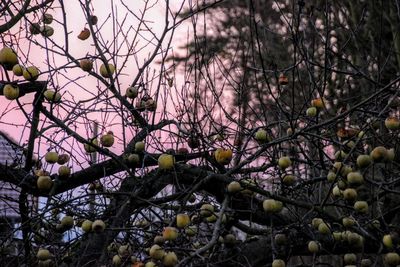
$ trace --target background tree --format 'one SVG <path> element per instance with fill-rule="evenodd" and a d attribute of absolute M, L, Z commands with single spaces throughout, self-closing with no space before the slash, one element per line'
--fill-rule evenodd
<path fill-rule="evenodd" d="M 399 223 L 396 213 L 398 206 L 398 118 L 399 54 L 397 30 L 400 19 L 396 1 L 354 1 L 346 4 L 326 1 L 191 1 L 173 4 L 168 1 L 146 1 L 134 4 L 120 0 L 106 4 L 87 1 L 16 1 L 0 4 L 2 48 L 0 52 L 2 75 L 0 123 L 8 129 L 18 128 L 20 143 L 26 150 L 26 163 L 22 168 L 0 164 L 0 179 L 20 187 L 19 208 L 23 247 L 15 256 L 6 251 L 0 255 L 12 265 L 62 265 L 205 266 L 295 266 L 301 262 L 312 265 L 330 265 L 395 266 L 399 264 L 398 245 Z M 183 37 L 173 38 L 183 25 L 191 25 L 186 50 L 178 49 L 175 44 L 181 44 Z M 41 197 L 37 209 L 33 208 L 29 195 Z"/>

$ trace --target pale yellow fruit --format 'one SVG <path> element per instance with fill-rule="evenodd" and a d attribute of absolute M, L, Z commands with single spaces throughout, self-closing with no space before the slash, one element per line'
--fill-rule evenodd
<path fill-rule="evenodd" d="M 59 176 L 65 178 L 65 177 L 69 177 L 71 173 L 71 171 L 69 167 L 65 166 L 60 166 L 58 170 L 58 172 Z"/>
<path fill-rule="evenodd" d="M 349 184 L 350 185 L 354 186 L 360 185 L 364 183 L 364 179 L 361 173 L 359 172 L 351 172 L 347 174 L 347 181 Z"/>
<path fill-rule="evenodd" d="M 144 151 L 145 149 L 145 143 L 143 142 L 136 142 L 135 145 L 135 152 L 140 153 Z"/>
<path fill-rule="evenodd" d="M 326 223 L 322 222 L 324 223 L 320 223 L 318 227 L 318 231 L 322 234 L 330 234 L 331 232 L 329 227 Z"/>
<path fill-rule="evenodd" d="M 291 186 L 295 184 L 296 182 L 296 177 L 293 175 L 286 174 L 283 178 L 282 181 L 282 183 L 286 185 L 287 186 Z"/>
<path fill-rule="evenodd" d="M 15 86 L 10 84 L 6 84 L 3 88 L 3 95 L 7 98 L 5 99 L 12 100 L 17 99 L 19 96 L 19 87 L 15 85 Z"/>
<path fill-rule="evenodd" d="M 368 155 L 359 155 L 357 158 L 357 165 L 359 168 L 363 168 L 367 167 L 371 164 L 372 160 L 370 156 Z"/>
<path fill-rule="evenodd" d="M 50 14 L 46 13 L 44 14 L 43 14 L 42 18 L 42 22 L 45 24 L 51 24 L 53 20 L 53 16 Z"/>
<path fill-rule="evenodd" d="M 72 216 L 64 216 L 61 220 L 61 224 L 63 227 L 68 229 L 73 227 L 74 223 L 74 220 Z"/>
<path fill-rule="evenodd" d="M 146 263 L 144 267 L 157 267 L 157 266 L 154 262 L 150 261 Z"/>
<path fill-rule="evenodd" d="M 342 236 L 341 232 L 333 232 L 332 235 L 335 241 L 341 241 L 342 240 Z"/>
<path fill-rule="evenodd" d="M 334 182 L 336 180 L 336 176 L 337 176 L 335 172 L 331 171 L 329 171 L 327 176 L 327 180 L 330 182 Z"/>
<path fill-rule="evenodd" d="M 23 74 L 23 72 L 24 68 L 19 64 L 15 64 L 12 69 L 13 74 L 16 76 L 22 76 Z"/>
<path fill-rule="evenodd" d="M 163 260 L 163 262 L 164 266 L 169 267 L 173 267 L 178 264 L 178 259 L 175 253 L 173 252 L 167 252 L 164 257 Z"/>
<path fill-rule="evenodd" d="M 160 245 L 165 243 L 165 241 L 163 237 L 161 236 L 155 236 L 154 239 L 154 243 Z"/>
<path fill-rule="evenodd" d="M 278 164 L 280 168 L 284 170 L 290 166 L 292 165 L 292 163 L 289 157 L 285 156 L 283 157 L 282 157 L 278 160 Z"/>
<path fill-rule="evenodd" d="M 17 55 L 14 50 L 8 47 L 3 47 L 0 51 L 0 64 L 1 64 L 8 70 L 12 70 L 13 66 L 17 64 L 18 63 L 18 59 Z"/>
<path fill-rule="evenodd" d="M 212 215 L 208 217 L 206 217 L 206 221 L 212 223 L 216 222 L 218 218 L 217 217 L 216 215 Z"/>
<path fill-rule="evenodd" d="M 34 66 L 30 66 L 23 70 L 23 76 L 26 80 L 30 81 L 34 81 L 38 78 L 39 74 L 39 69 Z"/>
<path fill-rule="evenodd" d="M 95 220 L 92 224 L 92 231 L 98 233 L 102 232 L 104 231 L 106 227 L 105 223 L 101 220 Z"/>
<path fill-rule="evenodd" d="M 37 255 L 36 255 L 38 259 L 44 261 L 48 259 L 50 259 L 51 255 L 49 250 L 40 248 L 37 253 Z"/>
<path fill-rule="evenodd" d="M 282 246 L 286 244 L 287 242 L 287 238 L 285 234 L 277 234 L 274 236 L 274 240 L 275 242 L 278 246 Z"/>
<path fill-rule="evenodd" d="M 387 234 L 383 236 L 383 243 L 386 247 L 390 249 L 393 248 L 393 243 L 392 238 L 390 234 Z"/>
<path fill-rule="evenodd" d="M 102 136 L 101 135 L 100 142 L 104 147 L 111 147 L 114 143 L 114 136 L 112 132 L 110 132 L 106 134 Z"/>
<path fill-rule="evenodd" d="M 100 73 L 103 77 L 108 78 L 112 76 L 114 74 L 115 70 L 115 66 L 112 64 L 108 64 L 109 72 L 108 72 L 106 67 L 103 63 L 100 67 Z"/>
<path fill-rule="evenodd" d="M 159 245 L 155 244 L 150 248 L 149 255 L 152 259 L 158 260 L 162 260 L 165 254 L 165 252 Z"/>
<path fill-rule="evenodd" d="M 133 99 L 137 97 L 138 95 L 138 87 L 136 86 L 134 87 L 128 87 L 126 90 L 126 96 L 129 98 Z"/>
<path fill-rule="evenodd" d="M 178 236 L 178 232 L 176 228 L 172 227 L 165 227 L 163 231 L 163 238 L 166 240 L 171 241 L 176 240 Z"/>
<path fill-rule="evenodd" d="M 92 139 L 90 140 L 89 140 L 90 145 L 89 143 L 88 145 L 86 142 L 84 145 L 84 149 L 86 152 L 87 153 L 92 153 L 96 152 L 96 148 L 95 147 L 91 145 L 90 144 L 94 144 L 94 145 L 98 146 L 98 140 L 96 139 Z"/>
<path fill-rule="evenodd" d="M 53 184 L 53 183 L 52 179 L 48 176 L 39 176 L 37 180 L 37 186 L 40 191 L 48 191 L 52 188 Z"/>
<path fill-rule="evenodd" d="M 313 218 L 311 224 L 312 225 L 314 229 L 318 229 L 319 225 L 325 222 L 323 222 L 323 219 L 319 218 Z"/>
<path fill-rule="evenodd" d="M 57 163 L 58 159 L 58 153 L 53 151 L 49 152 L 47 152 L 45 156 L 45 158 L 46 162 L 52 164 Z"/>
<path fill-rule="evenodd" d="M 42 36 L 47 37 L 49 37 L 53 35 L 54 34 L 54 30 L 53 27 L 52 27 L 48 25 L 45 25 L 40 28 Z"/>
<path fill-rule="evenodd" d="M 269 139 L 267 131 L 263 129 L 259 129 L 255 134 L 255 139 L 261 144 L 263 144 L 269 141 Z"/>
<path fill-rule="evenodd" d="M 114 266 L 121 266 L 122 264 L 122 260 L 120 256 L 118 255 L 114 255 L 112 259 L 112 262 Z"/>
<path fill-rule="evenodd" d="M 178 214 L 176 218 L 176 223 L 178 228 L 183 228 L 190 224 L 190 218 L 188 214 Z"/>
<path fill-rule="evenodd" d="M 356 199 L 357 197 L 357 191 L 355 189 L 351 188 L 348 188 L 343 191 L 343 197 L 345 200 L 352 201 Z"/>
<path fill-rule="evenodd" d="M 139 164 L 140 162 L 140 156 L 137 154 L 129 154 L 128 158 L 127 159 L 129 164 L 135 166 Z"/>
<path fill-rule="evenodd" d="M 332 195 L 335 197 L 340 197 L 342 195 L 342 191 L 340 189 L 336 184 L 332 190 Z"/>
<path fill-rule="evenodd" d="M 86 233 L 91 232 L 92 230 L 92 226 L 93 222 L 90 220 L 87 220 L 83 221 L 83 222 L 81 226 L 81 229 Z"/>
<path fill-rule="evenodd" d="M 357 212 L 362 213 L 368 213 L 369 209 L 368 203 L 365 201 L 356 201 L 354 204 L 354 208 Z"/>
<path fill-rule="evenodd" d="M 242 188 L 239 182 L 235 181 L 232 181 L 232 182 L 228 184 L 227 189 L 228 192 L 234 194 L 232 193 L 236 193 L 242 190 Z"/>
<path fill-rule="evenodd" d="M 394 252 L 389 252 L 391 253 L 387 253 L 384 257 L 384 259 L 385 263 L 389 265 L 390 266 L 395 266 L 399 264 L 400 262 L 400 258 L 399 254 L 398 254 Z"/>
<path fill-rule="evenodd" d="M 344 264 L 348 265 L 349 264 L 356 264 L 357 260 L 357 258 L 356 254 L 352 253 L 348 253 L 343 256 Z"/>
<path fill-rule="evenodd" d="M 212 215 L 214 211 L 214 206 L 210 204 L 203 204 L 200 209 L 200 214 L 201 216 L 208 217 Z"/>
<path fill-rule="evenodd" d="M 275 259 L 272 263 L 272 267 L 285 267 L 286 265 L 284 261 L 280 259 Z"/>
<path fill-rule="evenodd" d="M 344 227 L 349 228 L 355 225 L 355 222 L 354 218 L 349 217 L 345 217 L 342 219 L 342 223 Z"/>
<path fill-rule="evenodd" d="M 306 115 L 310 117 L 315 117 L 317 114 L 317 108 L 315 107 L 311 107 L 306 110 Z"/>
<path fill-rule="evenodd" d="M 131 253 L 131 247 L 128 245 L 121 245 L 118 249 L 118 255 L 119 255 L 123 258 L 127 258 Z"/>
<path fill-rule="evenodd" d="M 47 90 L 44 92 L 44 96 L 47 101 L 50 102 L 56 103 L 60 102 L 61 98 L 61 94 L 58 92 L 56 92 L 52 90 Z"/>
<path fill-rule="evenodd" d="M 175 163 L 175 159 L 173 155 L 165 154 L 163 154 L 159 156 L 158 161 L 158 165 L 160 170 L 168 170 L 173 169 Z"/>
<path fill-rule="evenodd" d="M 314 254 L 319 252 L 320 246 L 318 242 L 314 241 L 310 241 L 308 244 L 308 250 L 312 253 Z"/>

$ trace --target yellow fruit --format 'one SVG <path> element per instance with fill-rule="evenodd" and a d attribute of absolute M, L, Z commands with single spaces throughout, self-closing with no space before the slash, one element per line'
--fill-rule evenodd
<path fill-rule="evenodd" d="M 214 157 L 219 164 L 225 165 L 229 164 L 232 159 L 232 154 L 233 154 L 231 149 L 227 149 L 219 148 L 214 152 Z"/>
<path fill-rule="evenodd" d="M 320 246 L 318 242 L 314 241 L 310 241 L 308 244 L 308 250 L 312 253 L 314 254 L 319 252 Z"/>
<path fill-rule="evenodd" d="M 143 142 L 136 142 L 135 145 L 135 152 L 140 153 L 144 151 L 145 149 L 145 143 Z"/>
<path fill-rule="evenodd" d="M 311 107 L 306 110 L 306 115 L 310 117 L 315 117 L 317 114 L 317 108 L 315 107 Z"/>
<path fill-rule="evenodd" d="M 159 245 L 155 244 L 150 248 L 149 255 L 152 259 L 158 260 L 162 260 L 165 254 L 165 252 Z"/>
<path fill-rule="evenodd" d="M 322 222 L 324 223 L 320 223 L 318 227 L 318 231 L 322 234 L 330 234 L 331 232 L 329 227 L 326 223 Z"/>
<path fill-rule="evenodd" d="M 127 159 L 129 164 L 135 166 L 139 164 L 140 162 L 140 156 L 137 154 L 129 154 L 128 158 Z"/>
<path fill-rule="evenodd" d="M 284 261 L 280 259 L 275 259 L 272 263 L 272 267 L 285 267 L 286 265 Z"/>
<path fill-rule="evenodd" d="M 390 117 L 385 120 L 385 127 L 390 130 L 398 130 L 400 127 L 400 120 L 394 117 Z"/>
<path fill-rule="evenodd" d="M 47 37 L 49 37 L 53 35 L 54 34 L 54 30 L 51 26 L 45 25 L 40 28 L 42 36 Z"/>
<path fill-rule="evenodd" d="M 354 204 L 354 208 L 357 212 L 362 213 L 368 213 L 369 209 L 368 203 L 365 201 L 356 201 Z"/>
<path fill-rule="evenodd" d="M 123 258 L 127 258 L 131 253 L 132 252 L 131 249 L 130 245 L 121 245 L 118 249 L 118 254 Z"/>
<path fill-rule="evenodd" d="M 61 219 L 61 224 L 64 228 L 68 229 L 72 228 L 74 224 L 74 220 L 72 216 L 66 216 Z"/>
<path fill-rule="evenodd" d="M 48 259 L 50 259 L 51 255 L 49 250 L 45 249 L 39 249 L 37 253 L 37 255 L 36 255 L 39 260 L 44 261 Z"/>
<path fill-rule="evenodd" d="M 14 75 L 17 76 L 22 76 L 23 74 L 23 72 L 24 68 L 19 64 L 15 64 L 12 69 Z"/>
<path fill-rule="evenodd" d="M 114 255 L 112 259 L 112 262 L 114 266 L 121 266 L 122 264 L 122 260 L 120 256 L 118 255 Z"/>
<path fill-rule="evenodd" d="M 393 252 L 389 253 L 387 253 L 384 257 L 384 259 L 385 263 L 389 265 L 390 266 L 395 266 L 399 264 L 400 262 L 400 257 L 397 253 Z"/>
<path fill-rule="evenodd" d="M 283 207 L 283 203 L 279 201 L 277 201 L 273 199 L 267 199 L 263 201 L 263 208 L 265 212 L 273 213 L 277 213 L 281 211 Z"/>
<path fill-rule="evenodd" d="M 112 132 L 108 132 L 107 134 L 103 135 L 100 139 L 100 143 L 105 147 L 111 147 L 114 143 L 114 137 Z"/>
<path fill-rule="evenodd" d="M 342 223 L 344 227 L 349 228 L 355 225 L 355 221 L 354 218 L 348 217 L 346 217 L 342 219 Z"/>
<path fill-rule="evenodd" d="M 58 92 L 56 92 L 51 90 L 47 90 L 44 92 L 44 96 L 47 101 L 57 103 L 61 100 L 61 94 Z"/>
<path fill-rule="evenodd" d="M 330 182 L 334 182 L 336 179 L 336 173 L 332 171 L 329 171 L 327 176 L 327 180 Z"/>
<path fill-rule="evenodd" d="M 93 66 L 93 61 L 89 59 L 82 59 L 79 63 L 81 69 L 84 71 L 88 72 L 92 70 Z"/>
<path fill-rule="evenodd" d="M 112 76 L 114 74 L 115 70 L 115 66 L 112 64 L 108 64 L 109 72 L 108 72 L 106 67 L 103 63 L 100 67 L 100 73 L 103 77 L 108 78 Z"/>
<path fill-rule="evenodd" d="M 356 254 L 352 253 L 349 253 L 345 254 L 343 258 L 344 262 L 344 264 L 348 265 L 352 264 L 356 264 L 357 260 L 357 258 Z"/>
<path fill-rule="evenodd" d="M 23 76 L 26 80 L 30 81 L 34 81 L 38 78 L 39 74 L 39 70 L 34 66 L 30 66 L 23 70 Z"/>
<path fill-rule="evenodd" d="M 344 151 L 340 150 L 336 152 L 334 156 L 335 156 L 335 160 L 340 161 L 344 160 L 347 156 L 347 155 Z"/>
<path fill-rule="evenodd" d="M 84 150 L 85 148 L 86 153 L 92 153 L 96 152 L 96 148 L 90 145 L 91 144 L 86 144 L 85 142 L 84 146 Z M 93 144 L 98 146 L 98 140 L 96 139 L 92 139 L 88 141 L 90 142 L 89 143 Z"/>
<path fill-rule="evenodd" d="M 175 163 L 175 159 L 173 155 L 165 154 L 163 154 L 159 156 L 158 161 L 158 165 L 160 170 L 168 170 L 173 169 Z"/>
<path fill-rule="evenodd" d="M 345 200 L 352 201 L 356 199 L 357 197 L 357 191 L 355 189 L 351 188 L 348 188 L 343 191 L 343 197 Z"/>
<path fill-rule="evenodd" d="M 164 257 L 163 260 L 163 262 L 164 266 L 168 267 L 172 267 L 176 265 L 177 265 L 178 261 L 178 259 L 175 253 L 173 252 L 167 252 Z"/>
<path fill-rule="evenodd" d="M 67 154 L 62 154 L 58 156 L 58 161 L 56 162 L 60 165 L 62 165 L 68 162 L 70 158 L 71 157 Z"/>
<path fill-rule="evenodd" d="M 70 168 L 66 166 L 60 166 L 58 170 L 58 175 L 59 173 L 60 178 L 66 178 L 70 176 L 71 172 Z"/>
<path fill-rule="evenodd" d="M 333 232 L 332 235 L 335 241 L 341 241 L 342 239 L 342 234 L 339 232 Z"/>
<path fill-rule="evenodd" d="M 313 218 L 311 224 L 312 225 L 314 229 L 318 229 L 320 224 L 324 223 L 323 220 L 324 219 L 318 218 Z"/>
<path fill-rule="evenodd" d="M 387 234 L 383 236 L 383 243 L 386 247 L 390 249 L 393 248 L 393 243 L 392 238 L 390 234 Z"/>
<path fill-rule="evenodd" d="M 128 87 L 126 90 L 126 96 L 129 98 L 133 99 L 137 97 L 138 95 L 138 87 L 134 86 L 136 87 Z"/>
<path fill-rule="evenodd" d="M 267 131 L 263 129 L 260 129 L 255 133 L 255 137 L 256 141 L 260 143 L 261 144 L 267 143 L 269 141 L 269 137 Z"/>
<path fill-rule="evenodd" d="M 87 220 L 83 221 L 83 222 L 81 226 L 81 229 L 86 233 L 91 232 L 92 230 L 92 226 L 93 222 L 90 220 Z"/>
<path fill-rule="evenodd" d="M 284 170 L 290 166 L 292 165 L 292 163 L 289 157 L 285 156 L 280 158 L 279 157 L 278 163 L 279 167 Z"/>
<path fill-rule="evenodd" d="M 212 215 L 208 217 L 206 217 L 206 221 L 210 223 L 212 223 L 216 222 L 218 218 L 217 217 L 217 216 L 213 214 L 214 215 Z"/>
<path fill-rule="evenodd" d="M 378 146 L 371 151 L 370 155 L 371 157 L 374 162 L 379 162 L 385 160 L 387 157 L 387 150 L 386 148 L 382 146 Z"/>
<path fill-rule="evenodd" d="M 163 238 L 166 240 L 172 241 L 177 239 L 178 235 L 178 232 L 176 228 L 172 227 L 165 227 L 163 231 Z"/>
<path fill-rule="evenodd" d="M 45 13 L 42 18 L 42 22 L 45 24 L 51 24 L 53 20 L 53 16 L 51 14 Z"/>
<path fill-rule="evenodd" d="M 394 148 L 390 148 L 392 149 L 387 150 L 387 155 L 386 160 L 389 161 L 393 161 L 395 157 L 395 152 Z"/>
<path fill-rule="evenodd" d="M 37 180 L 37 186 L 40 191 L 48 191 L 52 188 L 53 182 L 49 176 L 39 176 Z"/>
<path fill-rule="evenodd" d="M 104 231 L 106 226 L 104 222 L 101 220 L 95 220 L 92 224 L 92 231 L 98 233 L 102 232 Z"/>
<path fill-rule="evenodd" d="M 360 185 L 364 183 L 364 179 L 361 173 L 359 172 L 351 172 L 347 174 L 347 182 L 350 183 L 348 184 L 353 186 L 356 185 Z"/>
<path fill-rule="evenodd" d="M 335 197 L 340 197 L 342 195 L 342 191 L 340 189 L 336 184 L 332 190 L 332 195 Z"/>
<path fill-rule="evenodd" d="M 150 261 L 146 263 L 144 267 L 157 267 L 157 266 L 154 262 Z"/>
<path fill-rule="evenodd" d="M 20 87 L 9 84 L 6 84 L 3 88 L 3 95 L 9 100 L 13 100 L 18 98 L 19 96 L 19 88 Z"/>
<path fill-rule="evenodd" d="M 284 176 L 282 180 L 282 183 L 286 185 L 287 186 L 291 186 L 295 184 L 296 182 L 296 177 L 293 175 L 288 175 L 288 174 Z"/>
<path fill-rule="evenodd" d="M 3 47 L 0 51 L 0 64 L 1 64 L 8 70 L 12 70 L 13 66 L 17 64 L 18 64 L 18 59 L 17 55 L 14 50 L 8 47 Z"/>
<path fill-rule="evenodd" d="M 232 182 L 228 184 L 227 189 L 228 192 L 232 194 L 235 193 L 236 193 L 242 190 L 240 183 L 236 181 L 232 181 Z"/>
<path fill-rule="evenodd" d="M 58 153 L 56 152 L 47 152 L 45 156 L 45 158 L 46 162 L 52 164 L 57 163 L 58 159 Z"/>
<path fill-rule="evenodd" d="M 178 214 L 176 218 L 177 227 L 179 228 L 183 228 L 187 226 L 187 224 L 188 226 L 190 222 L 190 218 L 189 215 L 185 214 Z"/>
<path fill-rule="evenodd" d="M 201 216 L 208 217 L 212 215 L 214 211 L 214 206 L 210 204 L 203 204 L 200 209 L 200 214 Z"/>
<path fill-rule="evenodd" d="M 371 164 L 371 160 L 372 161 L 370 156 L 368 155 L 359 155 L 357 158 L 357 165 L 359 168 L 363 168 L 367 167 Z"/>
<path fill-rule="evenodd" d="M 90 36 L 90 30 L 88 28 L 84 28 L 77 37 L 79 38 L 77 39 L 84 40 L 85 40 L 89 38 Z"/>

